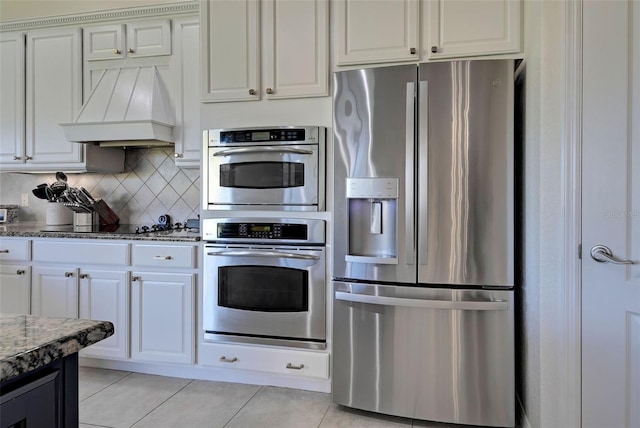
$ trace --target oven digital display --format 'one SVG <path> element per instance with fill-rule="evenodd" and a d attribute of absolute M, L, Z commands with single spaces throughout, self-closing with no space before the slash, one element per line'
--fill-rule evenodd
<path fill-rule="evenodd" d="M 251 140 L 254 141 L 262 141 L 269 140 L 270 136 L 270 132 L 268 131 L 262 131 L 258 132 L 252 132 L 251 135 Z"/>
<path fill-rule="evenodd" d="M 252 225 L 249 227 L 249 231 L 254 232 L 271 232 L 272 230 L 271 226 L 269 225 Z"/>

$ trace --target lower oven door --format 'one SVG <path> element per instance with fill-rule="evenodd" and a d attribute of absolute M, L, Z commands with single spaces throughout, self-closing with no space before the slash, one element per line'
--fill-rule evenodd
<path fill-rule="evenodd" d="M 322 348 L 326 338 L 325 247 L 314 247 L 230 246 L 210 244 L 205 246 L 205 255 L 203 277 L 203 321 L 206 340 L 221 341 L 234 341 L 276 344 L 276 341 L 304 341 L 311 342 L 310 348 Z"/>

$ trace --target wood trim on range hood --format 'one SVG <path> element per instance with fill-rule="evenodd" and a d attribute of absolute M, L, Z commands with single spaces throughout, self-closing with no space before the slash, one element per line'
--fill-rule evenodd
<path fill-rule="evenodd" d="M 120 68 L 104 70 L 86 102 L 82 107 L 74 122 L 60 124 L 63 128 L 68 141 L 82 143 L 104 143 L 110 146 L 168 146 L 174 142 L 173 134 L 174 122 L 167 94 L 155 66 Z"/>

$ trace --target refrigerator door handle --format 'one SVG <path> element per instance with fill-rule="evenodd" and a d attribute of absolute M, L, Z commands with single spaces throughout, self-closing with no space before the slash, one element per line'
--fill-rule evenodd
<path fill-rule="evenodd" d="M 422 308 L 452 310 L 500 311 L 509 309 L 509 302 L 500 300 L 494 301 L 457 301 L 427 300 L 367 295 L 336 291 L 334 297 L 338 300 L 360 303 L 390 306 L 398 306 Z"/>
<path fill-rule="evenodd" d="M 406 256 L 406 265 L 415 265 L 416 238 L 415 229 L 414 197 L 414 166 L 415 162 L 414 158 L 415 136 L 415 82 L 408 82 L 406 89 L 406 118 L 405 141 L 406 146 L 405 151 L 405 218 Z"/>
<path fill-rule="evenodd" d="M 429 180 L 428 173 L 428 133 L 429 129 L 428 114 L 428 80 L 421 80 L 418 84 L 418 111 L 420 128 L 418 132 L 419 138 L 418 147 L 419 165 L 418 170 L 420 187 L 418 198 L 418 205 L 421 212 L 418 228 L 420 236 L 418 240 L 418 265 L 426 265 L 428 252 L 428 224 L 429 220 L 428 199 Z"/>

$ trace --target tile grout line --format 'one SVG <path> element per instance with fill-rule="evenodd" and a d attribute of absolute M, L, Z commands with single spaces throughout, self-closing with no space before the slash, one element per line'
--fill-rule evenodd
<path fill-rule="evenodd" d="M 332 404 L 332 401 L 331 398 L 326 409 L 318 425 L 318 428 L 322 425 L 323 422 L 326 417 L 326 416 L 330 409 Z"/>
<path fill-rule="evenodd" d="M 264 385 L 260 385 L 258 389 L 256 391 L 241 407 L 223 426 L 222 428 L 224 428 L 228 426 L 228 425 L 247 405 L 262 389 Z"/>
<path fill-rule="evenodd" d="M 196 379 L 190 379 L 190 381 L 185 385 L 181 388 L 172 394 L 163 401 L 156 406 L 139 419 L 129 426 L 130 428 L 141 421 L 157 409 L 168 401 L 177 394 L 193 383 Z"/>
<path fill-rule="evenodd" d="M 107 385 L 90 395 L 86 397 L 81 400 L 79 400 L 79 405 L 82 401 L 83 402 L 97 394 L 103 391 L 107 388 L 119 382 L 127 377 L 133 373 L 134 372 L 128 372 L 127 374 Z"/>

